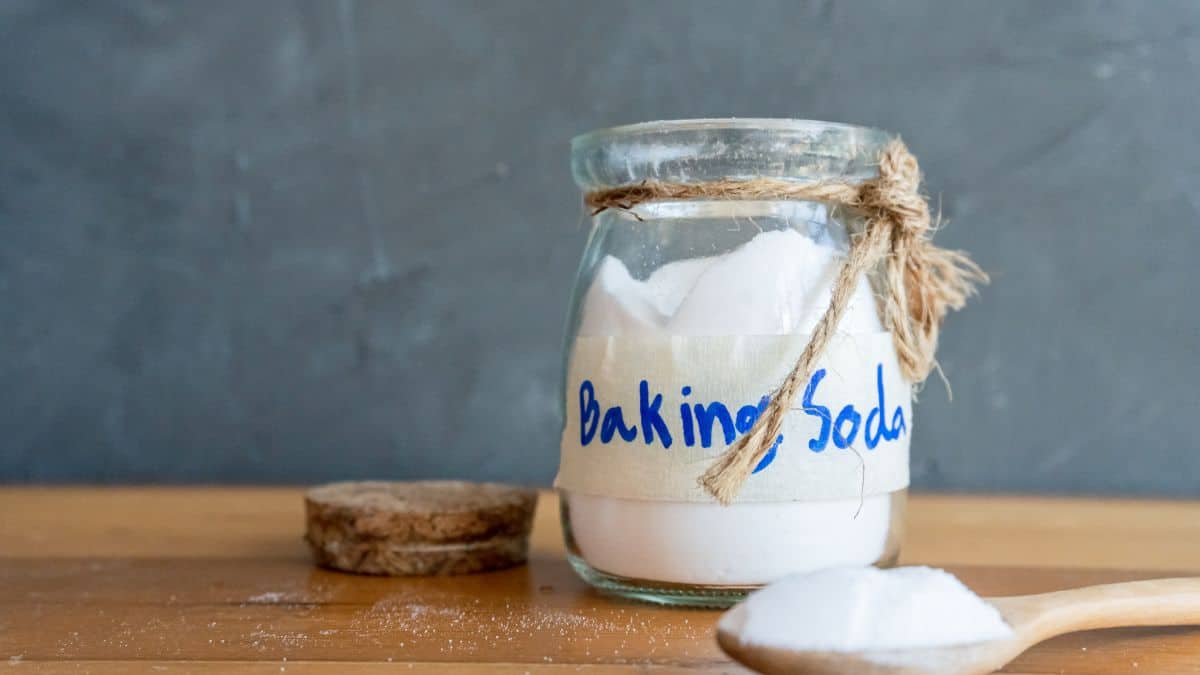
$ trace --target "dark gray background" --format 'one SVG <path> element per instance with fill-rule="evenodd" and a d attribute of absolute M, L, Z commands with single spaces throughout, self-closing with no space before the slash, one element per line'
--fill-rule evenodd
<path fill-rule="evenodd" d="M 561 327 L 569 286 L 587 233 L 567 166 L 568 138 L 590 128 L 651 119 L 717 116 L 787 116 L 863 123 L 900 131 L 917 154 L 951 224 L 939 237 L 945 245 L 970 249 L 995 282 L 946 328 L 941 356 L 956 397 L 932 380 L 918 404 L 914 447 L 914 484 L 923 488 L 1200 495 L 1200 317 L 1200 226 L 1200 3 L 896 2 L 849 3 L 232 1 L 220 2 L 63 2 L 6 0 L 0 8 L 0 479 L 7 481 L 294 482 L 346 477 L 460 476 L 547 483 L 555 471 Z"/>

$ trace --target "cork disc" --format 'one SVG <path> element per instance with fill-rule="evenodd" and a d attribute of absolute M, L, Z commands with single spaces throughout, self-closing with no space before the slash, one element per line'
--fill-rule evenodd
<path fill-rule="evenodd" d="M 305 496 L 307 527 L 306 540 L 318 565 L 355 573 L 382 575 L 456 575 L 506 568 L 525 563 L 537 492 L 533 490 L 498 484 L 446 481 L 394 482 L 365 481 L 332 483 L 310 489 Z"/>

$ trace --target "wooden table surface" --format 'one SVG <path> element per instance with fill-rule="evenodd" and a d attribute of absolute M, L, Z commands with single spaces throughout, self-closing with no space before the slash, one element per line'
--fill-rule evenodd
<path fill-rule="evenodd" d="M 575 577 L 564 560 L 554 495 L 541 496 L 529 566 L 490 574 L 454 578 L 398 579 L 359 577 L 312 568 L 301 540 L 303 513 L 299 488 L 22 488 L 0 488 L 0 667 L 15 672 L 365 673 L 407 671 L 453 673 L 742 671 L 722 656 L 712 637 L 718 612 L 661 608 L 610 599 L 596 594 Z M 948 567 L 982 595 L 1016 594 L 1169 574 L 1200 573 L 1200 502 L 1137 501 L 920 495 L 912 498 L 903 562 Z M 1114 629 L 1064 636 L 1029 651 L 1004 671 L 1017 673 L 1200 673 L 1200 629 Z"/>

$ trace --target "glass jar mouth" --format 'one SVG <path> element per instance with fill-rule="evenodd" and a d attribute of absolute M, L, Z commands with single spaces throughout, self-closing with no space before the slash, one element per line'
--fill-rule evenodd
<path fill-rule="evenodd" d="M 849 134 L 877 134 L 888 136 L 887 132 L 874 127 L 838 122 L 791 118 L 693 118 L 689 119 L 661 120 L 626 124 L 592 130 L 574 137 L 571 141 L 572 148 L 614 140 L 618 138 L 650 134 L 659 134 L 677 131 L 742 129 L 783 132 L 801 132 L 809 134 L 824 131 L 833 131 Z"/>
<path fill-rule="evenodd" d="M 578 185 L 586 191 L 652 180 L 668 182 L 701 182 L 724 179 L 746 179 L 767 177 L 806 182 L 837 179 L 862 180 L 877 175 L 877 152 L 895 136 L 885 131 L 870 127 L 812 120 L 753 118 L 671 120 L 639 123 L 595 130 L 576 137 L 571 141 L 572 172 Z"/>

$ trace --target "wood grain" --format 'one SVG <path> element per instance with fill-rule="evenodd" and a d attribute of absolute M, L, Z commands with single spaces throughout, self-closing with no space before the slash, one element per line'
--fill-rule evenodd
<path fill-rule="evenodd" d="M 180 489 L 0 488 L 0 665 L 8 658 L 18 672 L 228 672 L 369 673 L 401 665 L 428 672 L 676 672 L 740 672 L 717 650 L 712 633 L 718 612 L 668 609 L 615 601 L 595 593 L 576 578 L 563 559 L 555 497 L 544 494 L 535 523 L 533 561 L 523 568 L 461 578 L 397 579 L 352 576 L 313 568 L 299 539 L 303 523 L 300 490 L 238 488 Z M 985 595 L 1015 595 L 1200 570 L 1200 503 L 922 496 L 912 499 L 907 560 L 946 566 Z M 1189 629 L 1123 629 L 1065 635 L 1026 653 L 1005 671 L 1029 673 L 1200 672 L 1200 632 Z"/>

